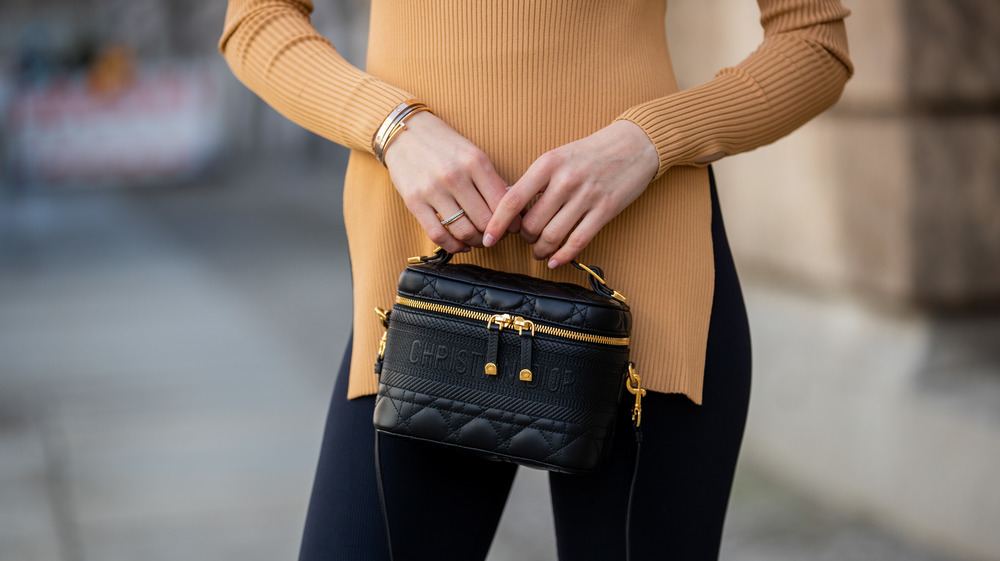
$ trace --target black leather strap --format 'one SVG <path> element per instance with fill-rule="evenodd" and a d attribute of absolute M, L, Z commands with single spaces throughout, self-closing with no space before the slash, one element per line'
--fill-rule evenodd
<path fill-rule="evenodd" d="M 636 447 L 634 462 L 634 468 L 629 487 L 625 528 L 626 561 L 631 561 L 631 531 L 632 511 L 636 488 L 636 481 L 638 476 L 642 439 L 642 433 L 639 427 L 633 423 L 635 433 Z"/>
<path fill-rule="evenodd" d="M 428 256 L 423 256 L 411 258 L 408 260 L 412 263 L 445 264 L 450 261 L 453 255 L 440 247 L 437 247 L 432 255 Z"/>
<path fill-rule="evenodd" d="M 590 284 L 593 290 L 597 293 L 608 298 L 621 299 L 624 301 L 623 297 L 610 287 L 604 283 L 604 273 L 598 266 L 584 266 L 575 260 L 571 260 L 571 264 L 576 268 L 587 273 Z M 437 247 L 432 255 L 426 256 L 414 257 L 409 259 L 410 263 L 423 263 L 441 265 L 448 263 L 451 259 L 453 255 L 440 247 Z"/>
<path fill-rule="evenodd" d="M 524 382 L 530 382 L 532 377 L 531 369 L 532 365 L 532 336 L 528 334 L 524 334 L 520 336 L 520 368 L 519 379 Z M 525 378 L 524 370 L 527 370 L 527 378 Z"/>
<path fill-rule="evenodd" d="M 377 481 L 377 487 L 386 535 L 388 552 L 390 561 L 393 559 L 392 546 L 392 541 L 389 534 L 390 530 L 386 503 L 386 499 L 383 480 L 380 457 L 380 433 L 375 430 L 375 439 L 374 454 L 375 466 Z"/>
<path fill-rule="evenodd" d="M 499 373 L 499 364 L 498 366 L 497 361 L 500 333 L 500 328 L 495 329 L 488 329 L 488 339 L 486 355 L 486 374 L 491 375 L 495 375 Z"/>

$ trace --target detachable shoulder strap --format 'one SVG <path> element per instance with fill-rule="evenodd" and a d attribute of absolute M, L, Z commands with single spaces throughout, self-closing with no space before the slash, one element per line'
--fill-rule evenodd
<path fill-rule="evenodd" d="M 636 370 L 633 362 L 629 362 L 628 369 L 628 375 L 626 379 L 626 388 L 635 398 L 632 413 L 632 421 L 636 443 L 633 474 L 630 481 L 626 515 L 625 528 L 626 561 L 631 561 L 631 527 L 633 504 L 636 493 L 636 483 L 639 471 L 641 448 L 643 437 L 641 427 L 641 415 L 642 411 L 641 402 L 642 397 L 646 395 L 646 390 L 642 386 L 641 377 Z"/>

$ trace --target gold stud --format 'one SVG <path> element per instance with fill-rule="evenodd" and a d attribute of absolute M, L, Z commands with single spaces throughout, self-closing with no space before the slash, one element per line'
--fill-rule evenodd
<path fill-rule="evenodd" d="M 522 369 L 519 374 L 519 379 L 522 381 L 528 382 L 532 381 L 532 372 L 528 369 Z"/>
<path fill-rule="evenodd" d="M 490 375 L 496 375 L 497 373 L 497 367 L 495 363 L 490 362 L 485 365 L 485 374 Z"/>

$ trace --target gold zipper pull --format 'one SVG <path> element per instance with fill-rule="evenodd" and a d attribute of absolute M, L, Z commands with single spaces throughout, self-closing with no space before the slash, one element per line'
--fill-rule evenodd
<path fill-rule="evenodd" d="M 512 323 L 512 317 L 508 314 L 496 314 L 487 319 L 487 329 L 489 330 L 493 325 L 497 325 L 500 332 L 505 327 L 510 327 Z"/>
<path fill-rule="evenodd" d="M 532 370 L 530 370 L 532 361 L 532 346 L 533 338 L 529 337 L 519 337 L 520 341 L 520 361 L 522 368 L 519 373 L 519 380 L 523 382 L 531 382 L 533 378 Z"/>
<path fill-rule="evenodd" d="M 497 358 L 500 333 L 504 327 L 509 326 L 511 319 L 510 314 L 496 314 L 489 318 L 487 322 L 488 338 L 486 356 L 486 363 L 484 367 L 484 374 L 494 376 L 498 374 Z M 490 329 L 494 324 L 498 326 L 497 330 Z"/>
<path fill-rule="evenodd" d="M 525 382 L 531 382 L 533 378 L 533 374 L 531 370 L 532 354 L 532 337 L 534 337 L 535 329 L 533 322 L 519 316 L 512 319 L 512 323 L 515 329 L 517 329 L 520 340 L 520 361 L 522 368 L 519 373 L 519 380 Z M 525 329 L 529 331 L 531 337 L 523 337 Z"/>
<path fill-rule="evenodd" d="M 486 375 L 494 376 L 498 374 L 497 359 L 500 333 L 500 329 L 495 330 L 489 330 L 486 354 L 486 363 L 484 367 L 484 371 Z"/>
<path fill-rule="evenodd" d="M 526 320 L 522 317 L 519 316 L 512 319 L 511 322 L 514 328 L 517 329 L 519 336 L 522 335 L 524 330 L 530 330 L 530 335 L 533 337 L 535 334 L 535 327 L 532 321 Z"/>

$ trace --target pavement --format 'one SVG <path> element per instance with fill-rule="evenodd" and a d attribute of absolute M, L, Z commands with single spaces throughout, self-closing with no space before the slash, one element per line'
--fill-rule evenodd
<path fill-rule="evenodd" d="M 348 331 L 351 309 L 349 264 L 341 213 L 342 154 L 324 164 L 260 165 L 176 186 L 94 190 L 65 188 L 30 190 L 0 197 L 0 559 L 5 561 L 262 560 L 295 559 L 329 396 Z M 751 466 L 740 465 L 720 557 L 730 561 L 797 560 L 960 561 L 921 550 L 860 517 L 843 514 L 813 502 Z M 521 469 L 489 559 L 493 561 L 556 559 L 544 472 Z"/>

